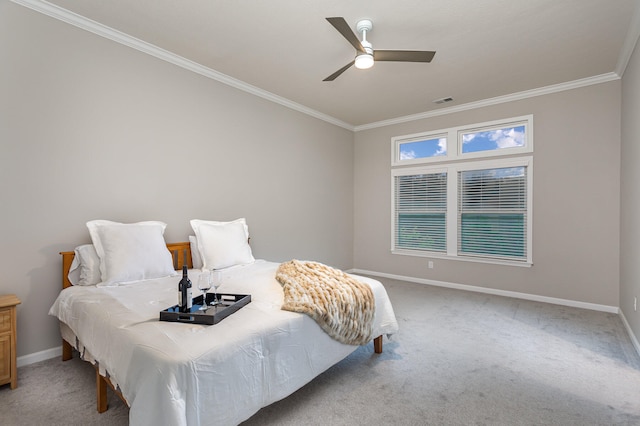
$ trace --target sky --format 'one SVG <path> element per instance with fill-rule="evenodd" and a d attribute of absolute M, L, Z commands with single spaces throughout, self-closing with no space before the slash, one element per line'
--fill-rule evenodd
<path fill-rule="evenodd" d="M 437 138 L 433 139 L 430 139 L 400 144 L 400 160 L 408 160 L 418 158 L 425 158 L 437 156 L 442 156 L 447 154 L 447 142 L 446 138 Z"/>
<path fill-rule="evenodd" d="M 498 129 L 494 130 L 472 133 L 467 133 L 463 135 L 463 147 L 462 152 L 465 153 L 482 151 L 518 147 L 524 146 L 524 126 L 518 126 L 518 127 Z"/>

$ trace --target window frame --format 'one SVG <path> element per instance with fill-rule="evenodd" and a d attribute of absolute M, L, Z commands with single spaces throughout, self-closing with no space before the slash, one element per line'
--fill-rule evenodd
<path fill-rule="evenodd" d="M 434 132 L 419 133 L 392 138 L 392 166 L 413 165 L 445 161 L 451 157 L 451 151 L 452 140 L 455 149 L 455 139 L 450 138 L 452 136 L 449 132 L 438 131 Z M 447 151 L 445 155 L 426 157 L 404 160 L 400 160 L 400 149 L 402 144 L 407 144 L 427 140 L 439 139 L 440 138 L 446 138 Z"/>
<path fill-rule="evenodd" d="M 447 255 L 449 249 L 448 245 L 449 219 L 449 187 L 450 183 L 448 173 L 450 173 L 447 167 L 437 166 L 421 166 L 423 167 L 398 169 L 392 170 L 392 213 L 392 252 L 400 254 L 407 254 L 415 252 L 424 252 L 436 254 L 440 256 Z M 447 173 L 446 198 L 445 221 L 445 248 L 444 252 L 440 251 L 432 251 L 412 249 L 399 249 L 395 248 L 398 236 L 397 233 L 396 219 L 398 211 L 396 204 L 396 191 L 395 178 L 399 176 L 406 176 L 432 174 L 438 174 L 440 173 Z"/>
<path fill-rule="evenodd" d="M 533 181 L 534 177 L 533 166 L 533 115 L 456 127 L 448 129 L 402 136 L 392 138 L 391 199 L 391 250 L 393 254 L 506 265 L 529 267 L 533 265 Z M 462 171 L 494 169 L 495 168 L 526 167 L 526 240 L 525 244 L 526 256 L 521 259 L 504 259 L 488 256 L 461 254 L 458 247 L 459 234 L 458 213 L 458 173 Z M 396 246 L 397 227 L 396 190 L 395 177 L 421 174 L 447 173 L 447 199 L 445 236 L 446 240 L 446 253 L 415 249 L 400 248 Z M 525 125 L 525 146 L 505 149 L 499 149 L 461 154 L 463 134 L 475 131 L 483 131 L 521 125 Z M 447 155 L 417 159 L 398 161 L 401 143 L 430 138 L 447 133 L 449 136 L 447 140 Z M 449 137 L 454 133 L 456 142 L 452 148 Z"/>
<path fill-rule="evenodd" d="M 483 158 L 510 155 L 520 155 L 533 152 L 533 144 L 532 129 L 533 115 L 518 117 L 505 120 L 499 120 L 467 126 L 462 126 L 456 129 L 457 133 L 457 151 L 459 159 L 464 159 Z M 510 148 L 463 153 L 463 136 L 469 133 L 495 130 L 520 126 L 525 126 L 525 145 L 522 147 L 514 147 Z"/>
<path fill-rule="evenodd" d="M 533 152 L 533 114 L 516 117 L 442 129 L 393 137 L 391 138 L 392 156 L 391 166 L 396 167 L 452 161 L 466 160 L 470 159 L 528 154 Z M 468 133 L 494 130 L 519 126 L 525 126 L 525 146 L 521 147 L 462 153 L 463 135 Z M 405 160 L 400 160 L 400 149 L 402 144 L 416 142 L 422 140 L 434 139 L 440 137 L 445 137 L 447 141 L 447 154 L 445 155 Z"/>

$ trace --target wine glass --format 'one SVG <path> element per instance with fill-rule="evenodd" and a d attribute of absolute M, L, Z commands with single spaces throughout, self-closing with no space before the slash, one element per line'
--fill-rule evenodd
<path fill-rule="evenodd" d="M 201 273 L 198 279 L 198 287 L 202 292 L 203 301 L 202 305 L 198 310 L 205 310 L 208 308 L 206 300 L 207 291 L 211 288 L 212 284 L 212 274 L 207 271 Z"/>
<path fill-rule="evenodd" d="M 218 301 L 217 298 L 217 290 L 221 284 L 221 272 L 217 270 L 213 269 L 212 271 L 211 269 L 211 284 L 214 290 L 214 292 L 213 302 L 210 304 L 214 306 L 220 303 Z"/>

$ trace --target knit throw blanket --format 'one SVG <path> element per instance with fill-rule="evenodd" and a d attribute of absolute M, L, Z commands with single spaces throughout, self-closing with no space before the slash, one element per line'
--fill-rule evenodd
<path fill-rule="evenodd" d="M 284 295 L 284 302 L 282 309 L 306 314 L 315 320 L 326 333 L 339 342 L 352 345 L 362 345 L 368 343 L 372 338 L 375 309 L 375 301 L 372 290 L 367 284 L 360 282 L 343 272 L 320 263 L 291 260 L 280 265 L 276 273 L 276 279 L 283 285 Z"/>

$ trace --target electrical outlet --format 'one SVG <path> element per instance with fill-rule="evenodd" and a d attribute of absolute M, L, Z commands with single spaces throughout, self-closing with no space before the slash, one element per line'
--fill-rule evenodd
<path fill-rule="evenodd" d="M 433 261 L 428 261 L 428 267 L 429 269 L 433 269 Z"/>

